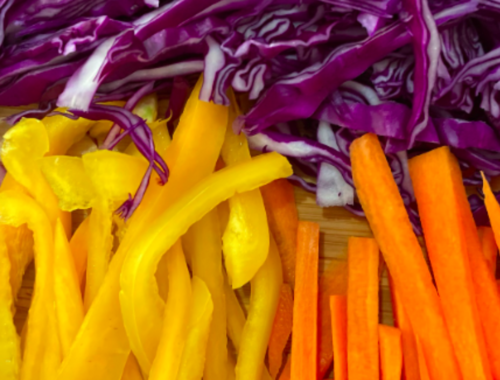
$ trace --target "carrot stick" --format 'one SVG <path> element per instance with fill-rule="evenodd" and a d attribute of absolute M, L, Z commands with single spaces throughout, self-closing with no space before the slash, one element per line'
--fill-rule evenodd
<path fill-rule="evenodd" d="M 497 287 L 500 294 L 500 280 L 496 280 Z"/>
<path fill-rule="evenodd" d="M 332 331 L 330 305 L 330 297 L 333 295 L 347 295 L 347 261 L 334 260 L 320 277 L 319 281 L 318 328 L 318 378 L 323 379 L 331 366 L 333 358 Z"/>
<path fill-rule="evenodd" d="M 392 303 L 395 325 L 401 332 L 401 336 L 403 355 L 403 371 L 405 380 L 420 380 L 418 352 L 415 334 L 407 315 L 403 307 L 402 301 L 394 285 L 391 277 L 389 275 L 390 289 L 391 289 Z"/>
<path fill-rule="evenodd" d="M 368 238 L 360 238 L 350 237 L 348 244 L 348 279 L 347 302 L 347 346 L 348 376 L 349 380 L 356 380 L 377 379 L 379 375 L 378 334 L 378 320 L 379 260 L 379 250 L 375 240 Z"/>
<path fill-rule="evenodd" d="M 401 331 L 397 328 L 384 325 L 379 325 L 379 337 L 380 355 L 381 377 L 382 380 L 400 380 L 402 372 L 402 354 Z"/>
<path fill-rule="evenodd" d="M 280 297 L 277 311 L 275 316 L 269 344 L 268 352 L 269 370 L 271 376 L 274 380 L 276 378 L 281 367 L 283 359 L 283 353 L 286 345 L 291 334 L 293 321 L 293 296 L 291 287 L 287 284 L 282 284 L 280 291 Z"/>
<path fill-rule="evenodd" d="M 465 379 L 492 379 L 490 366 L 473 284 L 465 232 L 457 199 L 457 187 L 464 188 L 462 181 L 456 182 L 451 172 L 460 172 L 459 163 L 446 146 L 415 157 L 409 161 L 409 168 L 423 228 L 427 249 L 440 297 L 445 318 L 461 371 Z"/>
<path fill-rule="evenodd" d="M 291 358 L 288 358 L 286 362 L 285 366 L 279 378 L 279 380 L 290 380 L 291 378 Z"/>
<path fill-rule="evenodd" d="M 298 223 L 297 240 L 297 248 L 296 281 L 295 298 L 293 312 L 293 333 L 291 357 L 291 380 L 296 380 L 315 379 L 317 368 L 317 308 L 318 286 L 319 233 L 319 226 L 317 223 L 301 221 Z"/>
<path fill-rule="evenodd" d="M 272 182 L 265 186 L 261 187 L 261 192 L 267 212 L 269 227 L 278 247 L 282 262 L 284 282 L 294 287 L 295 278 L 296 252 L 298 220 L 297 208 L 296 207 L 293 186 L 285 179 L 281 179 Z"/>
<path fill-rule="evenodd" d="M 333 353 L 334 357 L 334 380 L 347 380 L 347 296 L 336 295 L 330 297 L 331 322 L 332 330 Z"/>
<path fill-rule="evenodd" d="M 498 251 L 494 235 L 492 228 L 484 226 L 479 226 L 477 230 L 483 253 L 486 259 L 488 266 L 493 274 L 494 276 L 496 273 L 497 255 Z"/>
<path fill-rule="evenodd" d="M 457 380 L 461 377 L 441 309 L 441 304 L 419 244 L 413 230 L 402 199 L 383 151 L 375 134 L 367 134 L 353 141 L 350 148 L 353 177 L 358 196 L 375 237 L 380 247 L 389 271 L 400 294 L 407 313 L 415 332 L 420 338 L 432 379 Z"/>
<path fill-rule="evenodd" d="M 428 372 L 426 360 L 424 356 L 423 350 L 420 342 L 417 336 L 416 341 L 418 356 L 419 369 L 421 380 L 430 380 L 429 372 Z"/>
<path fill-rule="evenodd" d="M 500 339 L 500 325 L 498 322 L 498 315 L 500 315 L 500 296 L 498 293 L 494 275 L 492 273 L 483 254 L 476 227 L 464 187 L 457 184 L 463 184 L 461 172 L 456 165 L 452 173 L 452 177 L 457 186 L 454 187 L 464 229 L 466 238 L 470 265 L 480 319 L 483 327 L 483 331 L 493 376 L 496 379 L 500 379 L 500 349 L 498 349 L 498 342 Z M 429 368 L 429 358 L 426 356 L 428 366 Z"/>

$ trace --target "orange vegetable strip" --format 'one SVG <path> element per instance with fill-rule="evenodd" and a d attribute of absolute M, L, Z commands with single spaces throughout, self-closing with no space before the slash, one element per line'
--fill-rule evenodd
<path fill-rule="evenodd" d="M 494 276 L 496 274 L 497 258 L 498 251 L 492 227 L 481 226 L 477 228 L 478 235 L 481 245 L 484 257 L 485 257 L 489 267 Z"/>
<path fill-rule="evenodd" d="M 347 296 L 335 295 L 330 297 L 331 322 L 332 330 L 333 351 L 334 359 L 334 380 L 347 380 Z"/>
<path fill-rule="evenodd" d="M 475 295 L 464 228 L 461 218 L 455 187 L 463 187 L 462 181 L 456 183 L 451 173 L 460 170 L 458 162 L 446 146 L 415 157 L 409 161 L 409 172 L 412 180 L 429 256 L 441 301 L 443 311 L 461 371 L 465 379 L 492 379 L 488 357 Z"/>
<path fill-rule="evenodd" d="M 283 358 L 283 353 L 286 345 L 291 334 L 293 322 L 293 294 L 290 285 L 285 283 L 281 285 L 280 293 L 280 297 L 273 325 L 269 342 L 268 354 L 269 368 L 269 372 L 273 379 L 277 376 L 282 364 Z"/>
<path fill-rule="evenodd" d="M 463 184 L 461 172 L 456 165 L 452 175 L 457 186 L 453 187 L 457 194 L 456 197 L 461 214 L 461 219 L 464 227 L 468 250 L 470 264 L 478 309 L 488 352 L 493 378 L 500 379 L 500 350 L 497 343 L 500 339 L 500 325 L 498 322 L 498 315 L 500 315 L 500 296 L 498 293 L 494 275 L 492 273 L 483 254 L 476 227 L 464 187 L 457 184 Z M 429 357 L 426 356 L 428 368 L 430 367 L 429 362 Z"/>
<path fill-rule="evenodd" d="M 415 332 L 420 337 L 432 379 L 456 380 L 461 378 L 458 366 L 444 319 L 439 298 L 417 239 L 414 233 L 402 199 L 388 163 L 377 137 L 373 134 L 367 134 L 354 141 L 351 145 L 351 160 L 354 182 L 360 202 L 367 216 L 369 223 L 382 252 L 390 273 L 399 292 L 407 313 Z"/>
<path fill-rule="evenodd" d="M 331 368 L 333 359 L 332 330 L 331 322 L 330 299 L 332 295 L 347 295 L 347 261 L 343 260 L 333 260 L 321 275 L 319 279 L 318 314 L 318 379 L 324 378 L 327 373 Z"/>
<path fill-rule="evenodd" d="M 403 357 L 403 371 L 405 380 L 420 380 L 419 360 L 418 351 L 415 334 L 405 310 L 400 296 L 395 287 L 391 276 L 389 276 L 390 287 L 392 300 L 393 313 L 396 327 L 398 327 L 401 332 L 402 349 Z"/>
<path fill-rule="evenodd" d="M 500 280 L 496 280 L 497 287 L 500 293 Z"/>
<path fill-rule="evenodd" d="M 402 354 L 401 331 L 397 328 L 380 324 L 379 329 L 380 363 L 381 369 L 381 380 L 400 380 L 402 372 Z"/>
<path fill-rule="evenodd" d="M 347 265 L 347 261 L 343 260 L 334 260 L 322 274 L 319 279 L 318 330 L 318 378 L 323 379 L 331 366 L 333 358 L 332 331 L 330 307 L 330 296 L 335 295 L 347 295 L 347 280 L 348 276 Z"/>
<path fill-rule="evenodd" d="M 283 370 L 279 378 L 279 380 L 290 380 L 291 378 L 291 363 L 292 361 L 290 357 L 287 360 Z"/>
<path fill-rule="evenodd" d="M 429 372 L 428 372 L 426 360 L 424 355 L 422 347 L 418 338 L 417 336 L 416 341 L 418 355 L 419 369 L 421 380 L 430 380 Z"/>
<path fill-rule="evenodd" d="M 318 279 L 319 239 L 319 226 L 317 223 L 301 221 L 298 223 L 297 238 L 297 246 L 296 281 L 295 296 L 293 314 L 293 333 L 291 357 L 291 380 L 297 380 L 312 379 L 316 378 L 317 368 L 317 313 Z"/>
<path fill-rule="evenodd" d="M 296 249 L 297 239 L 298 217 L 294 194 L 293 186 L 285 179 L 281 179 L 272 182 L 265 186 L 261 187 L 261 192 L 267 212 L 269 225 L 272 234 L 276 242 L 282 261 L 284 281 L 293 287 L 295 282 Z"/>
<path fill-rule="evenodd" d="M 74 261 L 77 274 L 79 281 L 80 286 L 82 286 L 85 275 L 87 264 L 88 250 L 89 228 L 89 217 L 86 217 L 78 227 L 73 235 L 70 240 L 70 246 Z"/>
<path fill-rule="evenodd" d="M 379 249 L 375 239 L 350 237 L 348 243 L 348 279 L 347 302 L 347 346 L 348 376 L 349 380 L 356 380 L 377 379 L 379 375 L 378 334 L 378 317 L 379 265 Z"/>

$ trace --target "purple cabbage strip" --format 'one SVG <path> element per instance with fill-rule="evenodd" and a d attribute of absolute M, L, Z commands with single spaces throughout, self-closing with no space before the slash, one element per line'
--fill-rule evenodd
<path fill-rule="evenodd" d="M 362 12 L 366 12 L 371 14 L 380 16 L 385 17 L 390 17 L 395 14 L 399 12 L 401 8 L 401 0 L 322 0 L 323 2 L 335 5 L 339 7 L 358 10 Z"/>
<path fill-rule="evenodd" d="M 307 191 L 311 193 L 315 193 L 317 192 L 317 188 L 316 184 L 307 181 L 301 177 L 295 174 L 289 177 L 288 178 L 288 182 L 289 181 L 294 185 L 302 188 Z"/>
<path fill-rule="evenodd" d="M 149 162 L 149 167 L 135 195 L 125 202 L 117 211 L 127 220 L 133 213 L 140 203 L 148 185 L 153 168 L 156 171 L 160 179 L 161 183 L 165 184 L 168 179 L 169 171 L 167 165 L 155 150 L 151 131 L 144 120 L 129 111 L 119 107 L 114 106 L 94 104 L 90 106 L 88 111 L 75 110 L 71 109 L 68 111 L 77 116 L 92 120 L 109 120 L 120 126 L 124 131 L 130 135 L 134 143 L 140 151 Z"/>

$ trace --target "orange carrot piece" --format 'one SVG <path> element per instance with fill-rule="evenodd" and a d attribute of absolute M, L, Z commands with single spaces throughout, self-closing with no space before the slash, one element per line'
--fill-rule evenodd
<path fill-rule="evenodd" d="M 296 280 L 295 296 L 293 312 L 293 334 L 291 356 L 291 380 L 295 380 L 316 379 L 317 363 L 317 313 L 318 279 L 319 239 L 319 226 L 317 223 L 301 221 L 298 223 L 297 238 L 297 247 Z"/>
<path fill-rule="evenodd" d="M 402 301 L 393 283 L 391 276 L 389 276 L 390 287 L 392 300 L 393 313 L 396 327 L 398 327 L 401 332 L 401 338 L 403 358 L 403 372 L 405 380 L 420 380 L 421 378 L 419 368 L 418 350 L 414 331 L 403 307 Z"/>
<path fill-rule="evenodd" d="M 497 343 L 500 339 L 500 325 L 498 322 L 498 315 L 500 315 L 500 296 L 498 292 L 494 276 L 490 269 L 484 256 L 482 250 L 476 227 L 464 187 L 459 185 L 463 183 L 461 171 L 457 169 L 452 171 L 453 181 L 457 184 L 454 188 L 460 211 L 466 238 L 470 265 L 475 292 L 477 305 L 482 326 L 492 372 L 494 379 L 500 379 L 500 350 Z M 426 357 L 428 368 L 430 367 L 428 357 Z"/>
<path fill-rule="evenodd" d="M 320 277 L 319 281 L 318 318 L 319 318 L 318 325 L 318 378 L 323 379 L 331 366 L 333 358 L 332 331 L 330 305 L 330 297 L 333 295 L 347 295 L 347 282 L 348 274 L 346 261 L 334 260 Z"/>
<path fill-rule="evenodd" d="M 478 311 L 468 254 L 467 242 L 458 204 L 456 187 L 464 187 L 462 182 L 455 182 L 451 172 L 461 171 L 458 162 L 446 146 L 412 158 L 409 162 L 409 169 L 424 233 L 427 249 L 441 301 L 443 311 L 461 371 L 465 379 L 491 380 L 492 378 L 480 316 Z"/>
<path fill-rule="evenodd" d="M 279 179 L 268 184 L 268 185 L 261 187 L 261 191 L 268 217 L 269 227 L 278 247 L 283 267 L 283 273 L 284 281 L 293 287 L 295 282 L 295 271 L 296 259 L 297 239 L 298 217 L 294 194 L 293 186 L 285 179 Z"/>
<path fill-rule="evenodd" d="M 424 356 L 423 350 L 420 342 L 418 338 L 416 338 L 416 342 L 418 355 L 419 369 L 421 380 L 430 380 L 429 372 L 428 372 L 426 360 Z"/>
<path fill-rule="evenodd" d="M 402 360 L 403 362 L 402 354 L 401 331 L 397 328 L 384 325 L 379 325 L 379 336 L 380 356 L 381 376 L 381 380 L 400 380 L 402 372 Z"/>
<path fill-rule="evenodd" d="M 479 239 L 481 244 L 482 250 L 488 264 L 488 266 L 493 274 L 494 275 L 496 274 L 497 258 L 498 251 L 494 236 L 493 229 L 489 227 L 483 226 L 477 227 L 477 230 Z"/>
<path fill-rule="evenodd" d="M 355 380 L 378 379 L 379 373 L 378 337 L 379 305 L 378 301 L 379 281 L 379 249 L 375 239 L 350 237 L 348 243 L 348 278 L 347 301 L 347 346 L 348 376 L 349 380 Z"/>
<path fill-rule="evenodd" d="M 285 365 L 283 370 L 279 378 L 279 380 L 290 380 L 291 378 L 291 358 L 288 358 Z"/>
<path fill-rule="evenodd" d="M 500 279 L 498 280 L 496 280 L 497 287 L 500 294 Z"/>
<path fill-rule="evenodd" d="M 347 296 L 335 295 L 330 297 L 331 323 L 333 348 L 334 362 L 334 380 L 347 380 Z"/>
<path fill-rule="evenodd" d="M 291 287 L 287 284 L 282 284 L 280 291 L 280 297 L 275 317 L 269 342 L 268 355 L 269 367 L 269 371 L 272 378 L 275 379 L 281 367 L 283 360 L 283 354 L 284 350 L 292 331 L 293 321 L 293 295 Z"/>
<path fill-rule="evenodd" d="M 373 134 L 366 134 L 352 142 L 350 150 L 353 177 L 358 196 L 369 223 L 382 252 L 390 273 L 398 290 L 416 335 L 420 337 L 430 373 L 433 379 L 459 380 L 461 376 L 444 319 L 439 298 L 420 246 L 414 233 L 402 199 L 388 163 L 377 137 Z"/>

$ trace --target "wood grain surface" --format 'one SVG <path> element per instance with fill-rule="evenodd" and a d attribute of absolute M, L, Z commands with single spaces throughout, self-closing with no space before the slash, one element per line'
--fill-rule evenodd
<path fill-rule="evenodd" d="M 346 260 L 347 245 L 347 241 L 350 236 L 373 236 L 365 219 L 357 217 L 344 209 L 339 207 L 321 208 L 316 205 L 314 195 L 297 188 L 296 191 L 296 201 L 298 205 L 299 217 L 302 220 L 317 221 L 320 225 L 320 256 L 319 269 L 321 273 L 332 260 Z M 18 301 L 16 305 L 15 323 L 20 332 L 26 318 L 30 303 L 34 281 L 34 265 L 31 263 L 24 277 L 23 285 L 19 293 Z M 393 325 L 390 296 L 386 272 L 384 271 L 381 278 L 381 305 L 380 316 L 383 323 Z M 249 295 L 249 288 L 247 287 L 238 292 L 243 299 L 244 304 L 247 303 Z"/>

